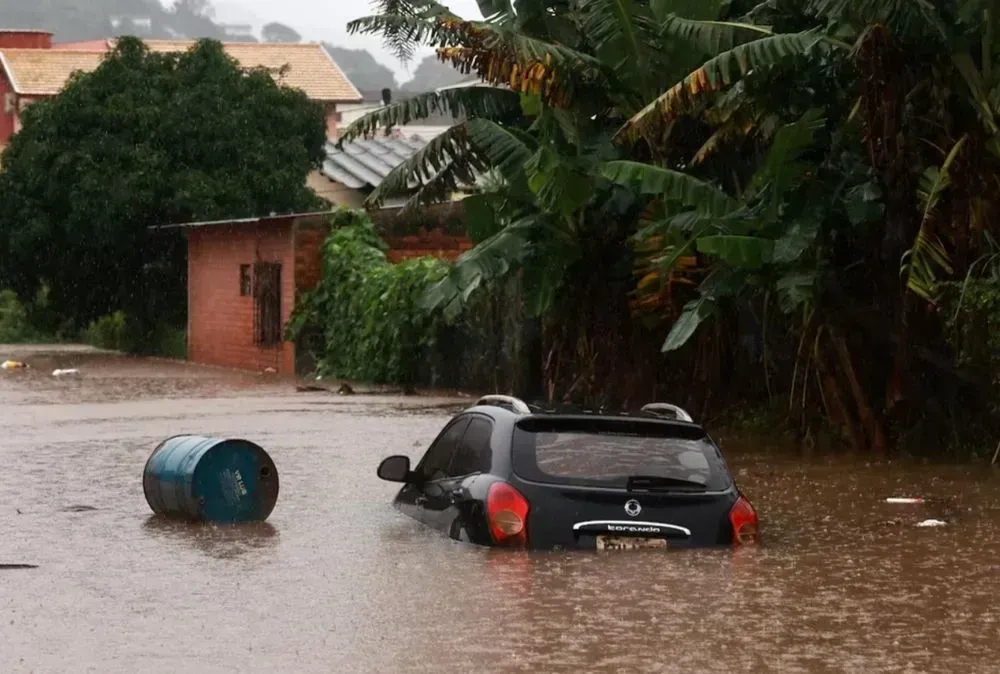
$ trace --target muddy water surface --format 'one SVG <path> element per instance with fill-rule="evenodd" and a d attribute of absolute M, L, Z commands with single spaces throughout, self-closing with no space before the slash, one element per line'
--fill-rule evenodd
<path fill-rule="evenodd" d="M 659 553 L 497 553 L 453 543 L 401 516 L 389 506 L 395 488 L 374 477 L 379 458 L 399 451 L 417 458 L 445 420 L 447 400 L 341 397 L 310 393 L 240 375 L 104 357 L 93 361 L 78 380 L 53 380 L 47 372 L 0 374 L 0 564 L 38 564 L 38 569 L 0 570 L 0 672 L 364 672 L 519 671 L 680 672 L 1000 672 L 1000 503 L 1000 476 L 980 469 L 825 460 L 805 463 L 729 443 L 723 447 L 745 490 L 761 511 L 768 543 L 760 549 Z M 142 494 L 141 473 L 149 453 L 164 436 L 187 432 L 245 437 L 264 445 L 278 465 L 282 485 L 278 504 L 267 524 L 235 529 L 182 526 L 152 518 Z M 887 506 L 884 497 L 916 495 L 937 499 L 923 506 Z M 949 522 L 939 529 L 913 526 L 931 516 Z"/>

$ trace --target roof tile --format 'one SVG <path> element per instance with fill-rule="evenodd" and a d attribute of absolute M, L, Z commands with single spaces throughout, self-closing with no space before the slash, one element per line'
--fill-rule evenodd
<path fill-rule="evenodd" d="M 279 80 L 282 84 L 303 90 L 312 100 L 327 102 L 358 102 L 362 100 L 361 95 L 320 43 L 224 43 L 225 51 L 243 66 L 249 68 L 262 66 L 272 71 L 288 66 L 288 71 Z M 74 70 L 93 70 L 99 65 L 103 54 L 95 49 L 0 49 L 0 63 L 11 78 L 18 93 L 28 95 L 54 95 L 64 87 Z M 150 50 L 162 53 L 184 51 L 193 45 L 195 41 L 167 41 L 151 40 L 146 42 Z M 109 41 L 109 47 L 113 47 L 113 41 Z"/>
<path fill-rule="evenodd" d="M 103 53 L 92 51 L 50 50 L 38 49 L 0 49 L 0 64 L 7 73 L 16 92 L 23 95 L 51 95 L 58 92 L 64 87 L 72 73 L 77 70 L 90 71 L 97 68 L 103 57 Z"/>

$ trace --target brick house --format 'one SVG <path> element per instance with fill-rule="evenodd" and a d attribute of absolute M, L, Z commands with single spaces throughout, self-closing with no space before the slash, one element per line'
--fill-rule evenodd
<path fill-rule="evenodd" d="M 103 57 L 116 44 L 114 39 L 58 44 L 53 44 L 51 33 L 43 31 L 17 30 L 0 30 L 0 149 L 20 129 L 21 115 L 26 107 L 36 100 L 58 95 L 74 71 L 89 71 L 98 67 Z M 287 67 L 286 73 L 278 78 L 279 83 L 303 90 L 310 99 L 321 104 L 325 112 L 328 136 L 336 137 L 340 114 L 338 106 L 359 103 L 362 96 L 320 43 L 269 43 L 225 42 L 224 50 L 244 68 L 265 67 L 275 74 L 283 67 Z M 144 43 L 153 51 L 166 53 L 184 51 L 193 45 L 195 41 L 171 40 L 148 40 Z"/>
<path fill-rule="evenodd" d="M 212 222 L 177 224 L 153 228 L 157 231 L 182 230 L 188 246 L 188 359 L 192 362 L 260 372 L 271 369 L 282 375 L 292 375 L 306 368 L 305 353 L 297 353 L 296 345 L 283 339 L 284 328 L 300 295 L 315 287 L 321 276 L 320 246 L 329 231 L 329 213 L 306 213 Z M 445 204 L 436 209 L 441 226 L 401 231 L 410 228 L 391 212 L 373 215 L 384 239 L 389 246 L 388 258 L 395 263 L 410 258 L 430 255 L 453 260 L 472 245 L 460 231 L 461 204 Z"/>

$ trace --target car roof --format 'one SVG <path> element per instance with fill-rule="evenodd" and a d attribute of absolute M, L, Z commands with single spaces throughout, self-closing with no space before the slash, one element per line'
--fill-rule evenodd
<path fill-rule="evenodd" d="M 619 411 L 591 410 L 571 405 L 542 406 L 529 404 L 517 398 L 503 395 L 488 395 L 481 398 L 463 413 L 477 412 L 486 414 L 498 420 L 503 419 L 512 423 L 527 419 L 543 419 L 587 422 L 602 419 L 621 421 L 634 421 L 658 425 L 668 425 L 685 428 L 691 431 L 697 429 L 705 432 L 701 425 L 694 422 L 690 415 L 683 408 L 669 403 L 649 403 L 637 411 Z"/>

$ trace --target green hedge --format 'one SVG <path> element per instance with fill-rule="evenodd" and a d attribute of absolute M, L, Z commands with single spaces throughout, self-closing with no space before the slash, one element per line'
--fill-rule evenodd
<path fill-rule="evenodd" d="M 418 300 L 428 285 L 442 278 L 447 272 L 447 264 L 432 258 L 418 258 L 393 265 L 386 257 L 386 245 L 377 234 L 371 221 L 364 212 L 343 209 L 334 214 L 333 230 L 322 246 L 322 279 L 316 288 L 302 297 L 288 325 L 288 339 L 295 340 L 311 335 L 317 350 L 317 374 L 372 383 L 396 383 L 413 386 L 420 377 L 424 347 L 433 347 L 442 325 L 441 320 L 419 308 Z"/>

